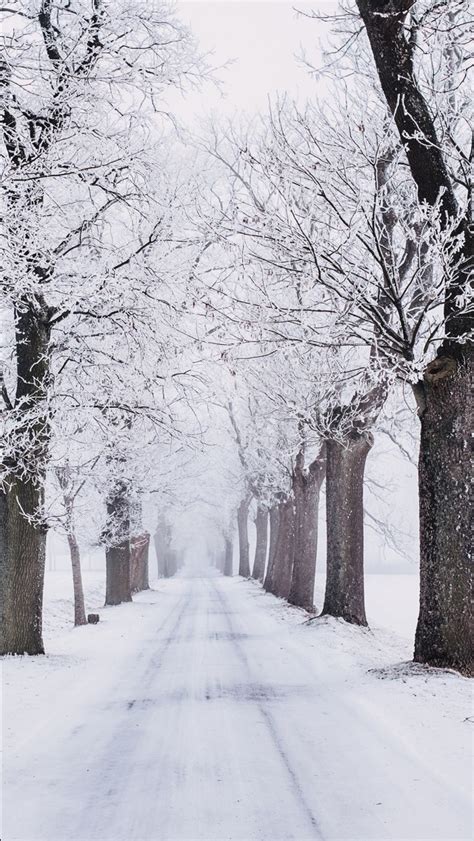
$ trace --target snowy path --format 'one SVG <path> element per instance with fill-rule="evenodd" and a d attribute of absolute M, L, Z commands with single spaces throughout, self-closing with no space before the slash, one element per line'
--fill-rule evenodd
<path fill-rule="evenodd" d="M 73 632 L 63 650 L 31 666 L 36 694 L 36 720 L 19 716 L 16 732 L 7 733 L 6 798 L 3 841 L 224 841 L 330 839 L 425 839 L 469 839 L 469 732 L 460 711 L 454 711 L 455 723 L 445 722 L 446 704 L 437 717 L 437 694 L 454 693 L 468 702 L 467 681 L 447 674 L 435 684 L 422 679 L 382 680 L 354 667 L 354 650 L 372 645 L 367 632 L 336 627 L 301 626 L 298 612 L 287 613 L 275 600 L 245 582 L 210 576 L 181 578 L 166 583 L 160 592 L 143 593 L 136 604 L 104 611 L 102 625 Z M 13 705 L 21 686 L 17 661 L 6 666 L 6 707 Z M 84 639 L 92 654 L 84 657 Z"/>

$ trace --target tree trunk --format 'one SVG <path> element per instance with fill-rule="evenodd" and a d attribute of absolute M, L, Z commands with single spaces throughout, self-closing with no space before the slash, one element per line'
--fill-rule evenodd
<path fill-rule="evenodd" d="M 239 575 L 243 577 L 250 577 L 249 553 L 248 526 L 248 513 L 250 501 L 247 497 L 240 504 L 238 510 L 238 526 L 239 548 Z"/>
<path fill-rule="evenodd" d="M 116 605 L 126 602 L 132 601 L 130 582 L 130 545 L 128 540 L 123 540 L 121 543 L 115 546 L 106 547 L 106 605 Z"/>
<path fill-rule="evenodd" d="M 76 537 L 74 523 L 74 501 L 78 491 L 75 494 L 71 485 L 71 473 L 69 463 L 56 468 L 56 474 L 59 486 L 62 492 L 66 516 L 66 534 L 70 552 L 73 583 L 74 607 L 74 625 L 78 626 L 87 624 L 85 609 L 82 577 L 79 545 Z"/>
<path fill-rule="evenodd" d="M 154 535 L 154 542 L 157 565 L 157 574 L 158 578 L 164 577 L 164 560 L 162 540 L 162 536 L 159 527 Z"/>
<path fill-rule="evenodd" d="M 114 605 L 132 601 L 130 575 L 130 515 L 128 493 L 125 484 L 120 482 L 107 502 L 107 513 L 109 522 L 116 525 L 106 546 L 106 605 Z"/>
<path fill-rule="evenodd" d="M 326 445 L 327 451 L 326 498 L 327 508 L 327 573 L 325 597 L 322 614 L 342 618 L 348 622 L 360 625 L 367 625 L 364 597 L 364 534 L 363 495 L 364 475 L 366 459 L 372 445 L 371 435 L 365 436 L 355 434 L 342 443 L 336 440 L 328 440 Z"/>
<path fill-rule="evenodd" d="M 473 345 L 465 345 L 462 359 L 440 357 L 428 366 L 423 382 L 424 404 L 421 410 L 421 433 L 419 463 L 420 527 L 420 610 L 415 641 L 415 660 L 435 666 L 453 668 L 468 674 L 474 673 L 471 616 L 472 581 L 472 553 L 471 534 L 472 491 L 468 475 L 469 452 L 473 413 Z"/>
<path fill-rule="evenodd" d="M 233 576 L 233 543 L 231 539 L 227 538 L 225 540 L 225 549 L 224 572 L 225 576 Z"/>
<path fill-rule="evenodd" d="M 31 481 L 10 477 L 8 490 L 3 495 L 4 521 L 5 527 L 3 553 L 4 574 L 3 611 L 1 654 L 24 654 L 35 655 L 44 653 L 44 646 L 42 636 L 42 616 L 43 594 L 47 530 L 27 519 L 28 515 L 36 517 L 43 506 L 43 491 Z"/>
<path fill-rule="evenodd" d="M 75 626 L 79 626 L 87 624 L 84 599 L 80 554 L 79 546 L 74 532 L 68 532 L 67 537 L 70 552 L 73 582 L 74 604 L 74 622 Z"/>
<path fill-rule="evenodd" d="M 318 531 L 318 517 L 320 490 L 324 479 L 326 466 L 324 450 L 306 471 L 299 470 L 295 471 L 293 484 L 296 510 L 295 531 L 295 551 L 290 590 L 288 598 L 289 602 L 310 611 L 314 609 L 313 603 L 316 566 Z"/>
<path fill-rule="evenodd" d="M 265 506 L 257 505 L 256 524 L 256 545 L 252 577 L 262 583 L 264 579 L 268 539 L 268 511 Z"/>
<path fill-rule="evenodd" d="M 131 580 L 131 589 L 132 593 L 143 591 L 149 589 L 149 570 L 148 566 L 150 534 L 146 533 L 136 536 L 132 536 L 130 544 L 131 566 L 130 578 Z"/>
<path fill-rule="evenodd" d="M 50 337 L 49 315 L 42 299 L 38 295 L 34 304 L 26 297 L 15 309 L 16 360 L 17 374 L 16 392 L 11 401 L 3 388 L 3 398 L 8 411 L 17 409 L 13 445 L 21 452 L 19 465 L 13 461 L 8 464 L 3 500 L 4 515 L 3 550 L 3 614 L 1 652 L 5 654 L 44 654 L 42 635 L 42 610 L 47 531 L 41 520 L 44 497 L 43 485 L 50 431 L 45 409 L 50 377 L 49 347 Z"/>
<path fill-rule="evenodd" d="M 281 504 L 280 511 L 277 545 L 276 545 L 271 587 L 269 591 L 282 598 L 288 598 L 290 589 L 294 556 L 295 540 L 295 506 L 294 499 L 291 497 Z"/>
<path fill-rule="evenodd" d="M 280 519 L 281 503 L 276 503 L 270 508 L 269 515 L 270 534 L 267 570 L 264 582 L 264 589 L 269 592 L 273 592 L 273 583 L 276 549 L 278 538 L 279 525 Z"/>
<path fill-rule="evenodd" d="M 163 578 L 171 577 L 176 571 L 176 557 L 171 547 L 172 537 L 172 531 L 170 526 L 164 517 L 161 516 L 154 537 L 155 547 L 157 559 L 158 577 Z"/>

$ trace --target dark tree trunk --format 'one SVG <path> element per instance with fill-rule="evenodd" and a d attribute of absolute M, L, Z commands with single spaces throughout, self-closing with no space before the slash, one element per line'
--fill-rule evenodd
<path fill-rule="evenodd" d="M 364 475 L 366 459 L 372 445 L 371 437 L 354 434 L 351 438 L 344 441 L 328 440 L 326 444 L 327 456 L 326 491 L 327 517 L 327 578 L 323 614 L 342 618 L 351 623 L 361 625 L 367 625 L 364 596 L 364 531 L 363 498 Z"/>
<path fill-rule="evenodd" d="M 269 592 L 273 592 L 273 583 L 276 549 L 278 538 L 280 516 L 282 503 L 276 503 L 270 508 L 269 515 L 270 536 L 269 543 L 269 548 L 267 570 L 264 582 L 264 589 Z"/>
<path fill-rule="evenodd" d="M 233 543 L 231 539 L 227 538 L 225 540 L 225 547 L 224 572 L 225 576 L 233 576 Z"/>
<path fill-rule="evenodd" d="M 74 532 L 68 530 L 67 538 L 70 552 L 73 582 L 74 604 L 74 622 L 75 626 L 79 626 L 87 624 L 87 620 L 86 616 L 83 587 L 80 554 L 80 549 Z"/>
<path fill-rule="evenodd" d="M 455 668 L 469 675 L 474 672 L 471 617 L 472 591 L 472 487 L 467 479 L 473 412 L 473 347 L 465 345 L 464 358 L 456 363 L 453 359 L 437 360 L 428 367 L 423 384 L 424 398 L 424 409 L 421 413 L 421 434 L 419 464 L 420 517 L 420 609 L 415 642 L 415 660 L 435 666 Z"/>
<path fill-rule="evenodd" d="M 149 570 L 148 565 L 150 536 L 147 532 L 137 536 L 133 536 L 130 543 L 131 567 L 130 577 L 131 579 L 131 589 L 132 593 L 143 591 L 149 589 Z"/>
<path fill-rule="evenodd" d="M 320 453 L 307 470 L 295 470 L 293 484 L 296 514 L 295 521 L 295 549 L 291 583 L 288 599 L 290 603 L 304 608 L 308 610 L 313 610 L 313 606 L 318 534 L 318 517 L 320 490 L 325 476 L 326 463 L 325 450 Z"/>
<path fill-rule="evenodd" d="M 42 637 L 42 612 L 46 543 L 46 530 L 28 520 L 24 515 L 36 517 L 41 510 L 43 502 L 43 491 L 31 481 L 17 479 L 12 477 L 7 492 L 3 495 L 5 530 L 4 534 L 3 561 L 5 567 L 3 599 L 3 615 L 1 649 L 1 654 L 26 654 L 33 655 L 45 653 Z"/>
<path fill-rule="evenodd" d="M 112 531 L 106 546 L 106 605 L 114 605 L 132 601 L 130 574 L 130 508 L 127 488 L 124 483 L 119 482 L 107 502 L 107 510 L 108 520 L 112 525 Z"/>
<path fill-rule="evenodd" d="M 120 544 L 113 546 L 106 546 L 106 605 L 116 605 L 126 602 L 132 601 L 130 582 L 130 545 L 128 540 L 123 540 Z"/>
<path fill-rule="evenodd" d="M 268 509 L 264 506 L 258 504 L 255 523 L 256 525 L 256 544 L 254 562 L 253 566 L 252 577 L 262 583 L 264 579 L 267 551 L 268 539 Z"/>
<path fill-rule="evenodd" d="M 43 414 L 50 378 L 49 348 L 50 336 L 49 316 L 43 301 L 38 298 L 34 305 L 26 298 L 15 310 L 17 379 L 16 392 L 10 404 L 5 389 L 3 396 L 9 410 L 19 405 L 15 445 L 21 449 L 21 465 L 13 461 L 7 465 L 8 474 L 4 496 L 4 561 L 5 567 L 3 601 L 2 654 L 44 654 L 42 635 L 42 612 L 46 543 L 46 527 L 41 525 L 41 520 L 44 496 L 43 488 L 44 472 L 50 433 L 48 418 Z"/>
<path fill-rule="evenodd" d="M 294 556 L 295 540 L 295 508 L 294 499 L 291 497 L 281 504 L 279 522 L 277 545 L 276 545 L 271 587 L 269 591 L 282 598 L 288 598 L 290 589 Z"/>
<path fill-rule="evenodd" d="M 250 577 L 249 552 L 248 525 L 248 513 L 250 501 L 247 497 L 239 505 L 237 518 L 238 522 L 239 554 L 239 575 L 245 577 Z"/>
<path fill-rule="evenodd" d="M 8 560 L 7 556 L 8 540 L 8 508 L 7 495 L 0 484 L 0 652 L 3 653 L 4 647 L 4 609 L 5 593 L 7 580 Z"/>

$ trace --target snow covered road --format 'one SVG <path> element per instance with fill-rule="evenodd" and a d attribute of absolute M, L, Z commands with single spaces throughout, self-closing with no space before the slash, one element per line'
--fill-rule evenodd
<path fill-rule="evenodd" d="M 65 633 L 47 658 L 8 659 L 5 665 L 4 702 L 10 726 L 6 732 L 4 841 L 228 841 L 335 839 L 427 841 L 471 838 L 470 797 L 469 682 L 455 675 L 401 674 L 397 677 L 367 671 L 396 661 L 390 643 L 369 632 L 326 621 L 302 624 L 305 617 L 242 579 L 226 579 L 208 574 L 173 579 L 138 597 L 135 604 L 104 610 L 100 625 Z"/>

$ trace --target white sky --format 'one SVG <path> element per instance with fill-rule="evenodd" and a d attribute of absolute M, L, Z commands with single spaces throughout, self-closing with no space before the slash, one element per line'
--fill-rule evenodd
<path fill-rule="evenodd" d="M 183 21 L 189 25 L 198 40 L 202 51 L 214 53 L 210 60 L 213 66 L 220 66 L 232 61 L 228 67 L 219 70 L 218 75 L 223 84 L 221 93 L 212 85 L 205 85 L 204 89 L 186 95 L 186 99 L 172 105 L 182 119 L 191 120 L 212 112 L 227 114 L 242 110 L 252 112 L 265 109 L 269 93 L 288 91 L 292 96 L 306 98 L 316 94 L 319 84 L 298 61 L 296 57 L 304 49 L 310 60 L 317 65 L 321 62 L 318 42 L 326 27 L 317 21 L 296 15 L 295 7 L 308 12 L 313 9 L 330 12 L 337 8 L 337 0 L 316 0 L 312 3 L 287 2 L 287 0 L 232 0 L 183 0 L 177 3 L 177 11 Z"/>

